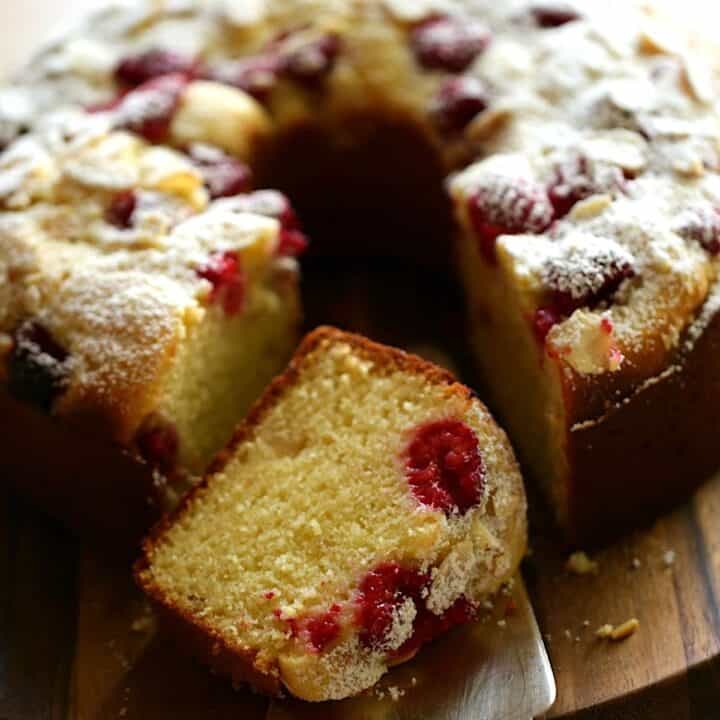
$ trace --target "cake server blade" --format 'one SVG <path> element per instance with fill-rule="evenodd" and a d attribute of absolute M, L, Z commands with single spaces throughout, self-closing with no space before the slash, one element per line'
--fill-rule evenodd
<path fill-rule="evenodd" d="M 274 700 L 268 709 L 267 720 L 532 720 L 547 712 L 555 701 L 556 687 L 548 657 L 523 581 L 518 577 L 512 589 L 513 612 L 505 619 L 506 602 L 497 602 L 503 607 L 473 625 L 459 628 L 427 647 L 410 662 L 396 667 L 384 677 L 374 690 L 355 698 L 341 701 L 316 704 L 293 700 Z"/>

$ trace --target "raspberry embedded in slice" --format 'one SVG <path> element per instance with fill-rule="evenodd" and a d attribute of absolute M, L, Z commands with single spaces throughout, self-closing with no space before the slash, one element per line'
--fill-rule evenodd
<path fill-rule="evenodd" d="M 207 79 L 233 86 L 247 93 L 260 102 L 265 101 L 276 85 L 281 67 L 280 58 L 274 54 L 266 53 L 222 64 L 210 69 L 206 74 Z"/>
<path fill-rule="evenodd" d="M 136 436 L 136 446 L 141 457 L 152 467 L 166 474 L 172 472 L 176 465 L 179 446 L 179 438 L 175 426 L 155 416 L 150 416 Z"/>
<path fill-rule="evenodd" d="M 620 168 L 612 165 L 594 163 L 584 155 L 576 155 L 565 162 L 557 164 L 554 169 L 553 176 L 548 186 L 548 195 L 558 218 L 565 217 L 576 203 L 598 193 L 615 194 L 626 190 L 626 180 Z"/>
<path fill-rule="evenodd" d="M 427 609 L 424 603 L 420 606 L 413 624 L 413 634 L 392 654 L 398 657 L 405 658 L 412 656 L 424 645 L 435 639 L 452 628 L 470 622 L 475 619 L 477 610 L 466 598 L 460 597 L 441 615 L 437 615 Z"/>
<path fill-rule="evenodd" d="M 409 599 L 414 603 L 416 612 L 410 637 L 399 647 L 390 651 L 393 657 L 405 658 L 413 654 L 424 644 L 434 639 L 452 627 L 474 619 L 476 611 L 472 604 L 463 597 L 458 598 L 442 615 L 436 615 L 427 608 L 424 598 L 431 580 L 430 574 L 403 567 L 396 563 L 390 562 L 380 565 L 368 573 L 360 584 L 356 600 L 355 622 L 360 627 L 359 638 L 365 648 L 379 651 L 385 647 L 400 607 Z"/>
<path fill-rule="evenodd" d="M 486 87 L 482 81 L 477 78 L 469 76 L 457 76 L 446 79 L 439 87 L 433 106 L 433 114 L 439 127 L 446 132 L 458 132 L 462 130 L 479 114 L 486 110 L 489 104 L 489 97 Z"/>
<path fill-rule="evenodd" d="M 211 199 L 234 196 L 248 191 L 252 183 L 252 172 L 246 164 L 214 147 L 200 144 L 194 144 L 189 149 L 188 153 L 191 159 L 202 175 Z"/>
<path fill-rule="evenodd" d="M 327 34 L 282 53 L 280 67 L 283 74 L 294 81 L 310 87 L 316 86 L 331 72 L 340 53 L 341 47 L 340 39 L 335 34 Z"/>
<path fill-rule="evenodd" d="M 67 384 L 69 368 L 68 364 L 69 354 L 55 339 L 45 327 L 34 321 L 26 321 L 15 331 L 13 347 L 10 353 L 8 368 L 8 388 L 11 395 L 19 400 L 30 403 L 46 412 L 50 411 L 55 400 L 64 390 Z"/>
<path fill-rule="evenodd" d="M 720 209 L 707 204 L 691 208 L 680 215 L 673 228 L 676 233 L 685 239 L 697 242 L 711 255 L 715 256 L 720 254 Z"/>
<path fill-rule="evenodd" d="M 129 229 L 132 225 L 132 220 L 137 204 L 137 194 L 132 190 L 128 190 L 117 194 L 113 197 L 109 206 L 106 211 L 105 217 L 107 222 L 121 229 Z"/>
<path fill-rule="evenodd" d="M 499 175 L 491 175 L 468 199 L 468 210 L 471 224 L 478 239 L 480 250 L 484 258 L 491 263 L 496 263 L 496 242 L 499 235 L 544 232 L 554 220 L 554 211 L 546 190 L 541 184 L 524 178 L 510 178 Z"/>
<path fill-rule="evenodd" d="M 321 653 L 338 638 L 341 629 L 338 617 L 342 609 L 339 604 L 333 604 L 327 612 L 314 615 L 309 615 L 298 618 L 289 618 L 287 621 L 290 627 L 292 636 L 305 642 L 312 653 Z"/>
<path fill-rule="evenodd" d="M 173 117 L 179 105 L 183 93 L 189 81 L 188 76 L 181 74 L 173 74 L 158 77 L 143 84 L 119 98 L 114 105 L 103 108 L 114 112 L 118 126 L 136 133 L 152 143 L 162 143 L 167 137 Z"/>
<path fill-rule="evenodd" d="M 421 604 L 421 592 L 429 583 L 429 576 L 419 571 L 402 567 L 396 563 L 389 562 L 380 565 L 368 573 L 361 582 L 356 600 L 355 621 L 360 628 L 359 639 L 366 648 L 380 649 L 386 641 L 391 630 L 395 614 L 399 607 L 409 598 L 414 600 L 416 605 Z"/>
<path fill-rule="evenodd" d="M 567 5 L 560 3 L 537 3 L 531 7 L 530 12 L 535 22 L 539 27 L 547 29 L 559 27 L 568 23 L 576 21 L 580 19 L 579 13 L 575 10 Z"/>
<path fill-rule="evenodd" d="M 192 58 L 170 50 L 150 49 L 143 52 L 123 58 L 118 64 L 115 70 L 115 78 L 118 83 L 128 87 L 136 87 L 152 79 L 165 75 L 177 73 L 192 75 L 196 67 L 196 61 Z"/>
<path fill-rule="evenodd" d="M 413 51 L 419 63 L 425 68 L 459 73 L 465 70 L 481 52 L 483 52 L 490 42 L 490 34 L 485 26 L 471 19 L 454 16 L 434 16 L 417 25 L 412 31 L 410 40 Z"/>
<path fill-rule="evenodd" d="M 406 477 L 414 495 L 421 504 L 441 510 L 447 515 L 454 513 L 464 514 L 471 508 L 479 503 L 484 489 L 485 470 L 475 433 L 468 425 L 456 419 L 445 419 L 423 425 L 416 429 L 406 452 Z"/>
<path fill-rule="evenodd" d="M 242 267 L 241 260 L 237 253 L 232 250 L 213 256 L 207 266 L 197 271 L 198 276 L 210 282 L 212 286 L 210 297 L 210 302 L 220 302 L 225 312 L 229 316 L 236 315 L 242 311 L 244 305 L 248 281 L 246 273 Z"/>

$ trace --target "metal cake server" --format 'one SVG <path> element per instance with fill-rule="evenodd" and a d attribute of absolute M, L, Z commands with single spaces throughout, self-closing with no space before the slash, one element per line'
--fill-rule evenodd
<path fill-rule="evenodd" d="M 556 687 L 547 653 L 523 581 L 518 577 L 511 592 L 515 608 L 505 621 L 496 613 L 473 625 L 458 629 L 426 648 L 411 662 L 396 667 L 382 679 L 375 691 L 343 701 L 315 704 L 298 701 L 272 701 L 267 714 L 267 720 L 532 720 L 547 712 L 555 701 Z"/>

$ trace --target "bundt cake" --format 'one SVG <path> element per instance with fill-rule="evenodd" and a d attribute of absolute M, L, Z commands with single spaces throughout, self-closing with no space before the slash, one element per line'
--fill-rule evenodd
<path fill-rule="evenodd" d="M 102 429 L 105 439 L 143 463 L 145 482 L 139 482 L 136 499 L 142 513 L 143 497 L 162 501 L 162 486 L 148 495 L 153 470 L 159 481 L 201 474 L 216 451 L 229 439 L 237 421 L 291 355 L 298 333 L 297 263 L 293 257 L 305 244 L 283 195 L 269 191 L 238 194 L 247 188 L 249 172 L 243 164 L 211 146 L 192 145 L 186 154 L 149 144 L 134 134 L 112 129 L 102 117 L 71 114 L 53 117 L 13 144 L 0 158 L 0 232 L 2 380 L 8 400 L 48 414 L 65 427 Z M 13 466 L 12 477 L 24 482 L 23 467 L 37 462 L 38 454 L 7 444 L 1 464 Z M 83 493 L 53 478 L 50 490 L 71 497 L 68 504 L 83 503 Z M 105 523 L 98 494 L 109 489 L 98 480 L 92 498 L 99 525 Z M 102 466 L 84 469 L 94 476 L 103 475 Z M 30 436 L 36 447 L 43 437 Z M 73 453 L 72 444 L 58 454 Z"/>
<path fill-rule="evenodd" d="M 221 673 L 275 695 L 285 688 L 298 697 L 315 701 L 347 697 L 373 685 L 389 666 L 411 658 L 422 644 L 456 625 L 472 619 L 478 606 L 513 576 L 524 553 L 526 538 L 525 503 L 522 481 L 509 442 L 474 393 L 438 367 L 407 354 L 331 328 L 318 328 L 303 341 L 287 371 L 273 382 L 204 479 L 147 541 L 135 575 L 184 643 Z"/>
<path fill-rule="evenodd" d="M 720 414 L 719 321 L 716 316 L 719 239 L 717 48 L 683 31 L 676 19 L 666 20 L 655 3 L 638 0 L 233 0 L 164 0 L 104 11 L 43 53 L 0 94 L 0 143 L 8 145 L 3 162 L 12 164 L 21 134 L 48 122 L 47 114 L 61 111 L 80 125 L 103 123 L 122 137 L 139 136 L 165 156 L 169 145 L 190 158 L 198 143 L 249 163 L 260 183 L 289 190 L 314 219 L 324 219 L 331 248 L 422 256 L 428 236 L 448 255 L 454 233 L 468 300 L 471 334 L 492 404 L 507 425 L 528 467 L 547 490 L 562 524 L 574 535 L 613 531 L 642 512 L 684 493 L 720 463 L 715 440 Z M 17 318 L 6 324 L 9 337 L 20 332 Z"/>

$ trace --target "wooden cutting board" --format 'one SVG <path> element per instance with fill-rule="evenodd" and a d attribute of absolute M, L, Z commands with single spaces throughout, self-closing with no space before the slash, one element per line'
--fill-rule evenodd
<path fill-rule="evenodd" d="M 593 556 L 598 563 L 597 575 L 572 576 L 564 568 L 569 553 L 553 531 L 540 504 L 535 503 L 530 556 L 524 566 L 524 574 L 556 674 L 558 698 L 550 717 L 602 720 L 640 718 L 682 720 L 717 719 L 720 696 L 720 526 L 720 477 L 705 484 L 687 505 Z M 79 544 L 19 499 L 0 497 L 0 720 L 106 720 L 264 718 L 265 701 L 246 692 L 233 692 L 220 680 L 176 654 L 154 633 L 143 602 L 130 580 L 128 563 L 111 559 L 99 547 Z M 329 321 L 420 352 L 452 366 L 472 385 L 473 377 L 463 343 L 461 302 L 453 282 L 443 280 L 436 271 L 414 271 L 399 264 L 341 265 L 316 262 L 307 264 L 305 284 L 309 325 Z M 607 623 L 616 625 L 634 616 L 641 626 L 632 637 L 617 643 L 595 639 L 594 630 Z"/>

